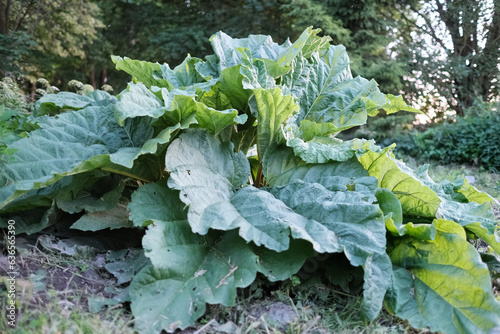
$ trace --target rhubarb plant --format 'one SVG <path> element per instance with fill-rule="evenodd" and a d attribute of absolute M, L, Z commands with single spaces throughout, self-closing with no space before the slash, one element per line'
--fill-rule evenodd
<path fill-rule="evenodd" d="M 133 79 L 117 98 L 99 90 L 83 96 L 69 93 L 46 95 L 38 104 L 37 129 L 8 145 L 8 153 L 0 159 L 0 224 L 15 216 L 20 225 L 18 232 L 34 233 L 49 225 L 58 211 L 84 214 L 72 227 L 83 230 L 129 227 L 144 229 L 143 247 L 148 263 L 133 277 L 129 292 L 135 327 L 139 333 L 171 332 L 188 327 L 203 315 L 207 304 L 234 305 L 238 288 L 248 287 L 259 275 L 273 282 L 286 280 L 299 273 L 306 260 L 322 256 L 320 275 L 333 284 L 346 287 L 339 266 L 354 268 L 362 285 L 363 303 L 359 313 L 367 322 L 376 318 L 383 307 L 415 327 L 448 333 L 486 333 L 500 324 L 500 305 L 492 293 L 491 274 L 483 258 L 495 265 L 500 249 L 496 220 L 490 207 L 495 200 L 461 179 L 436 184 L 428 177 L 425 166 L 414 171 L 392 155 L 394 146 L 383 148 L 368 140 L 343 141 L 335 137 L 339 132 L 361 124 L 382 110 L 389 114 L 400 110 L 415 111 L 398 96 L 381 93 L 375 81 L 352 76 L 345 47 L 330 45 L 330 37 L 318 37 L 319 30 L 309 28 L 294 42 L 275 43 L 269 36 L 254 35 L 236 40 L 220 31 L 210 38 L 214 53 L 201 59 L 188 56 L 178 67 L 113 56 L 117 69 L 129 73 Z M 469 241 L 480 239 L 488 245 L 487 254 L 481 253 Z M 125 218 L 116 212 L 127 205 Z"/>

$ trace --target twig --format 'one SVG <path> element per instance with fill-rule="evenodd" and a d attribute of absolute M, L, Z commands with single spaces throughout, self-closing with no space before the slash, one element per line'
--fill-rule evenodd
<path fill-rule="evenodd" d="M 225 282 L 225 280 L 233 273 L 238 269 L 238 266 L 234 266 L 236 267 L 231 268 L 228 274 L 220 280 L 219 284 L 215 287 L 218 288 L 223 285 L 228 283 Z"/>
<path fill-rule="evenodd" d="M 202 333 L 215 322 L 217 322 L 213 319 L 208 322 L 208 323 L 203 326 L 198 330 L 193 333 L 194 334 L 200 334 Z"/>
<path fill-rule="evenodd" d="M 321 316 L 317 315 L 319 316 L 316 316 L 314 320 L 311 323 L 302 333 L 303 334 L 307 334 L 317 323 L 321 318 Z"/>

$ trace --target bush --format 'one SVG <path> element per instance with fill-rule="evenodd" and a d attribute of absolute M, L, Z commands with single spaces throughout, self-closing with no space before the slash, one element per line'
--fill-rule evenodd
<path fill-rule="evenodd" d="M 500 254 L 500 243 L 494 235 L 497 224 L 491 205 L 493 198 L 469 185 L 465 178 L 435 184 L 428 176 L 425 166 L 414 170 L 392 156 L 392 146 L 383 149 L 366 140 L 341 141 L 334 134 L 365 123 L 368 116 L 375 116 L 381 108 L 388 114 L 401 110 L 412 110 L 401 97 L 380 93 L 375 81 L 351 76 L 346 48 L 329 44 L 330 38 L 315 36 L 320 32 L 308 27 L 295 43 L 274 44 L 269 36 L 254 35 L 236 40 L 220 31 L 210 39 L 216 53 L 203 59 L 188 57 L 177 67 L 113 56 L 116 67 L 132 75 L 133 81 L 116 97 L 98 89 L 84 94 L 64 92 L 44 95 L 37 103 L 35 119 L 40 128 L 6 146 L 13 154 L 0 165 L 0 228 L 16 223 L 15 233 L 37 233 L 64 215 L 73 215 L 70 228 L 86 232 L 133 227 L 142 230 L 143 258 L 123 267 L 131 275 L 117 284 L 131 281 L 129 287 L 107 305 L 122 303 L 127 292 L 136 332 L 146 334 L 187 328 L 204 315 L 207 304 L 235 305 L 239 290 L 251 286 L 260 276 L 270 282 L 287 281 L 298 283 L 324 282 L 350 292 L 354 282 L 364 282 L 359 317 L 368 322 L 376 319 L 383 308 L 417 327 L 448 333 L 479 333 L 500 325 L 500 305 L 491 292 L 491 276 L 482 254 L 494 269 L 500 265 L 494 255 L 482 253 L 467 241 L 467 237 L 483 239 L 495 254 Z"/>
<path fill-rule="evenodd" d="M 429 129 L 422 133 L 417 133 L 414 138 L 417 148 L 413 152 L 408 152 L 410 155 L 417 154 L 420 158 L 427 159 L 437 160 L 445 164 L 456 163 L 468 163 L 481 166 L 487 169 L 494 170 L 500 170 L 500 115 L 490 113 L 474 117 L 464 118 L 460 118 L 451 124 L 445 123 Z"/>

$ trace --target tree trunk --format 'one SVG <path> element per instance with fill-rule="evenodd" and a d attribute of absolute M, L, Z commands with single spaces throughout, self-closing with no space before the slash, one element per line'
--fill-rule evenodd
<path fill-rule="evenodd" d="M 107 80 L 107 72 L 106 68 L 103 68 L 100 75 L 100 87 L 101 87 L 106 84 Z"/>
<path fill-rule="evenodd" d="M 96 88 L 95 71 L 94 69 L 91 69 L 90 74 L 90 78 L 89 76 L 90 82 L 90 83 L 93 87 L 95 90 Z"/>
<path fill-rule="evenodd" d="M 5 2 L 5 0 L 0 0 L 0 34 L 7 35 L 8 35 L 9 29 L 8 24 L 9 26 L 9 14 L 10 8 L 9 10 L 10 5 L 10 1 Z"/>

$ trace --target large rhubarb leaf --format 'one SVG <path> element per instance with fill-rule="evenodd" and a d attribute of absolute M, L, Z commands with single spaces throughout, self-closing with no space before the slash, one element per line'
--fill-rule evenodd
<path fill-rule="evenodd" d="M 500 325 L 500 305 L 491 293 L 491 280 L 488 269 L 473 246 L 465 240 L 465 233 L 462 227 L 455 223 L 443 220 L 436 220 L 437 234 L 434 240 L 424 241 L 412 238 L 396 239 L 394 248 L 389 254 L 394 265 L 394 273 L 393 282 L 386 298 L 386 305 L 389 311 L 404 319 L 408 319 L 411 325 L 417 328 L 429 327 L 433 331 L 438 331 L 446 333 L 485 333 L 495 327 Z"/>
<path fill-rule="evenodd" d="M 143 243 L 146 253 L 153 265 L 146 267 L 134 277 L 131 285 L 132 311 L 136 319 L 134 327 L 142 333 L 159 333 L 164 329 L 171 333 L 178 328 L 184 329 L 204 314 L 207 303 L 228 305 L 234 305 L 237 288 L 248 286 L 255 278 L 257 270 L 257 257 L 251 250 L 250 246 L 231 232 L 220 238 L 193 234 L 187 222 L 177 222 L 159 222 L 149 227 Z"/>
<path fill-rule="evenodd" d="M 375 198 L 362 191 L 332 191 L 318 183 L 295 180 L 286 186 L 270 188 L 270 192 L 295 212 L 308 219 L 317 222 L 326 227 L 329 231 L 333 231 L 338 238 L 338 242 L 353 265 L 358 266 L 363 265 L 368 257 L 375 253 L 381 254 L 385 253 L 385 226 L 382 213 L 378 205 L 374 204 Z"/>
<path fill-rule="evenodd" d="M 378 314 L 382 306 L 383 297 L 388 286 L 388 277 L 385 269 L 390 266 L 385 255 L 385 228 L 384 217 L 376 202 L 374 194 L 376 186 L 376 178 L 363 178 L 365 171 L 358 181 L 345 176 L 332 163 L 330 174 L 314 171 L 304 176 L 305 182 L 299 179 L 290 180 L 288 185 L 261 190 L 248 185 L 236 191 L 227 178 L 221 175 L 221 171 L 209 171 L 197 157 L 208 154 L 207 146 L 214 146 L 215 141 L 201 132 L 191 132 L 191 136 L 184 135 L 172 143 L 166 155 L 167 167 L 171 173 L 169 185 L 181 191 L 181 200 L 189 206 L 188 220 L 194 231 L 206 235 L 210 229 L 225 230 L 238 229 L 240 236 L 245 240 L 278 252 L 285 251 L 290 248 L 290 237 L 310 242 L 316 251 L 322 253 L 334 253 L 343 251 L 354 266 L 366 266 L 366 290 L 368 303 L 363 309 L 366 318 L 372 319 Z M 180 162 L 174 163 L 168 159 L 176 159 L 179 151 L 188 152 L 195 157 L 192 161 L 184 154 Z M 229 151 L 224 159 L 220 156 L 219 160 L 226 160 L 231 156 Z M 200 144 L 201 140 L 209 141 L 210 145 Z M 311 164 L 309 168 L 314 170 L 316 166 Z M 207 193 L 211 194 L 210 198 L 205 198 Z M 201 148 L 206 148 L 201 152 L 196 152 Z M 329 167 L 321 166 L 323 171 Z M 201 192 L 203 200 L 198 199 Z M 337 171 L 340 175 L 332 175 Z M 211 149 L 213 153 L 219 150 Z"/>
<path fill-rule="evenodd" d="M 322 37 L 315 36 L 322 30 L 308 27 L 293 44 L 288 41 L 281 45 L 273 42 L 271 36 L 259 35 L 251 35 L 247 38 L 233 38 L 222 32 L 217 33 L 211 37 L 210 41 L 218 60 L 219 71 L 240 64 L 241 60 L 241 54 L 238 50 L 245 49 L 249 50 L 252 58 L 257 59 L 270 60 L 271 62 L 266 62 L 266 66 L 271 68 L 273 73 L 274 71 L 272 62 L 278 66 L 282 67 L 289 66 L 292 61 L 301 53 L 308 58 L 315 52 L 325 51 L 329 46 L 328 42 L 332 39 L 328 36 Z M 278 69 L 277 73 L 281 72 Z"/>
<path fill-rule="evenodd" d="M 151 138 L 154 130 L 147 118 L 128 119 L 122 128 L 114 119 L 114 104 L 103 107 L 91 106 L 83 109 L 64 113 L 54 117 L 42 117 L 37 121 L 41 128 L 32 132 L 29 137 L 14 142 L 9 148 L 16 151 L 9 160 L 0 165 L 0 184 L 5 185 L 0 191 L 0 207 L 4 206 L 30 190 L 42 188 L 52 184 L 64 177 L 110 166 L 110 170 L 116 171 L 134 177 L 133 170 L 125 171 L 112 167 L 117 165 L 129 169 L 133 167 L 134 162 L 139 156 L 150 153 L 155 153 L 159 144 L 167 143 L 178 126 L 164 129 L 157 137 Z M 149 179 L 148 175 L 144 175 L 145 180 Z M 143 179 L 142 175 L 136 178 Z"/>
<path fill-rule="evenodd" d="M 298 108 L 291 95 L 283 96 L 280 88 L 275 88 L 271 90 L 264 90 L 260 89 L 254 90 L 254 96 L 258 113 L 257 136 L 257 148 L 260 160 L 271 143 L 280 143 L 285 141 L 282 132 L 282 126 L 293 113 L 298 110 Z"/>
<path fill-rule="evenodd" d="M 158 118 L 164 114 L 166 110 L 162 100 L 161 100 L 154 94 L 142 83 L 138 82 L 139 83 L 130 83 L 127 88 L 126 92 L 122 93 L 119 101 L 116 105 L 115 116 L 118 123 L 123 126 L 125 119 L 146 116 L 154 118 Z"/>
<path fill-rule="evenodd" d="M 369 148 L 364 152 L 359 149 L 357 155 L 359 160 L 372 176 L 376 176 L 379 181 L 379 187 L 387 188 L 397 196 L 401 203 L 404 215 L 444 219 L 454 221 L 463 226 L 474 223 L 481 223 L 491 234 L 495 231 L 496 221 L 490 205 L 489 197 L 479 192 L 469 185 L 461 182 L 456 186 L 447 181 L 437 184 L 428 176 L 425 168 L 413 171 L 401 161 L 395 159 L 391 152 L 392 146 L 378 152 Z"/>
<path fill-rule="evenodd" d="M 179 123 L 182 128 L 186 128 L 193 124 L 206 129 L 213 133 L 218 134 L 226 127 L 235 124 L 240 124 L 246 122 L 246 115 L 238 116 L 238 110 L 230 108 L 225 110 L 217 110 L 204 104 L 210 100 L 209 96 L 205 96 L 204 103 L 195 101 L 196 95 L 194 90 L 186 90 L 174 89 L 170 91 L 164 88 L 158 91 L 162 99 L 159 98 L 140 82 L 136 84 L 129 84 L 127 92 L 123 93 L 120 100 L 116 106 L 115 116 L 119 124 L 123 126 L 125 119 L 144 116 L 148 116 L 155 120 L 162 119 L 157 122 L 163 125 L 175 126 Z"/>
<path fill-rule="evenodd" d="M 129 207 L 134 224 L 138 226 L 149 225 L 143 241 L 146 256 L 151 259 L 152 266 L 147 267 L 134 278 L 131 286 L 132 310 L 136 319 L 136 328 L 143 333 L 156 333 L 164 329 L 170 332 L 178 328 L 182 329 L 194 323 L 204 312 L 206 303 L 218 303 L 228 306 L 235 304 L 236 288 L 248 286 L 255 278 L 258 270 L 272 281 L 287 279 L 298 271 L 308 256 L 314 256 L 311 247 L 305 243 L 293 242 L 290 251 L 278 253 L 246 243 L 234 230 L 223 234 L 213 231 L 203 236 L 192 233 L 178 191 L 169 189 L 163 180 L 157 183 L 144 185 L 135 192 Z"/>
<path fill-rule="evenodd" d="M 0 183 L 6 187 L 1 189 L 0 198 L 1 207 L 29 190 L 47 186 L 68 175 L 80 173 L 101 167 L 110 162 L 110 155 L 118 152 L 120 148 L 132 146 L 130 135 L 125 129 L 118 126 L 114 119 L 112 106 L 105 107 L 88 107 L 79 111 L 67 112 L 55 117 L 42 117 L 38 122 L 41 128 L 30 133 L 30 136 L 13 143 L 10 148 L 17 150 L 8 162 L 0 166 Z M 152 133 L 142 133 L 143 138 L 147 139 Z"/>
<path fill-rule="evenodd" d="M 131 59 L 127 57 L 111 56 L 112 60 L 115 64 L 117 70 L 122 70 L 131 75 L 134 82 L 140 82 L 149 88 L 153 86 L 162 87 L 171 87 L 171 83 L 167 79 L 161 78 L 155 78 L 152 72 L 161 71 L 161 65 L 157 63 L 153 63 L 145 61 L 135 60 Z"/>
<path fill-rule="evenodd" d="M 250 186 L 245 187 L 236 192 L 235 185 L 241 185 L 249 175 L 249 164 L 242 154 L 236 154 L 232 152 L 232 145 L 226 145 L 203 132 L 198 131 L 183 135 L 171 144 L 166 154 L 166 165 L 171 173 L 169 185 L 181 191 L 181 200 L 189 206 L 188 219 L 194 232 L 205 234 L 211 229 L 227 230 L 238 229 L 240 236 L 247 241 L 252 241 L 258 246 L 262 245 L 269 249 L 277 251 L 286 251 L 289 247 L 290 235 L 295 238 L 304 239 L 311 242 L 316 250 L 320 252 L 335 252 L 339 250 L 335 235 L 319 224 L 295 213 L 280 201 L 275 198 L 269 193 Z M 242 164 L 247 173 L 234 180 L 234 167 Z M 207 161 L 217 162 L 220 167 L 215 164 L 209 165 Z M 180 152 L 190 152 L 181 156 Z"/>
<path fill-rule="evenodd" d="M 287 147 L 279 147 L 275 146 L 268 151 L 264 158 L 263 167 L 267 182 L 272 186 L 285 185 L 293 180 L 298 179 L 315 182 L 317 182 L 319 176 L 341 176 L 350 180 L 352 179 L 369 176 L 369 174 L 358 161 L 354 158 L 344 162 L 330 162 L 318 164 L 311 164 L 307 163 L 295 155 L 292 149 Z"/>
<path fill-rule="evenodd" d="M 371 321 L 380 313 L 384 296 L 389 286 L 389 279 L 391 264 L 385 252 L 385 233 L 384 217 L 378 205 L 374 204 L 376 198 L 372 195 L 373 187 L 352 186 L 350 179 L 339 176 L 326 176 L 316 173 L 317 183 L 313 183 L 313 174 L 307 176 L 311 183 L 296 179 L 285 186 L 271 188 L 270 192 L 297 213 L 335 233 L 341 248 L 353 266 L 364 266 L 364 302 L 361 312 L 363 317 Z M 366 184 L 375 182 L 376 187 L 376 179 L 365 180 Z M 347 191 L 348 185 L 357 191 Z"/>
<path fill-rule="evenodd" d="M 146 184 L 140 187 L 137 191 L 132 194 L 132 200 L 128 206 L 130 213 L 130 218 L 134 223 L 135 226 L 146 226 L 157 221 L 175 221 L 186 220 L 187 213 L 182 203 L 179 198 L 179 192 L 171 189 L 167 187 L 165 179 L 158 182 Z"/>
<path fill-rule="evenodd" d="M 61 111 L 61 109 L 66 109 L 75 110 L 82 109 L 89 106 L 103 106 L 117 102 L 117 98 L 104 91 L 99 90 L 95 90 L 85 95 L 68 92 L 62 92 L 55 94 L 47 94 L 41 97 L 35 104 L 36 112 L 35 111 L 36 116 L 42 116 L 51 113 L 57 113 Z"/>
<path fill-rule="evenodd" d="M 378 180 L 379 187 L 389 189 L 397 196 L 401 203 L 404 214 L 434 218 L 441 202 L 437 194 L 422 182 L 418 178 L 410 169 L 400 162 L 393 158 L 391 154 L 391 146 L 379 152 L 369 150 L 365 153 L 358 153 L 358 158 L 370 175 L 375 176 Z"/>
<path fill-rule="evenodd" d="M 301 112 L 294 117 L 293 122 L 299 125 L 304 139 L 309 140 L 315 136 L 323 136 L 331 134 L 359 125 L 366 123 L 367 117 L 376 115 L 379 109 L 386 108 L 390 112 L 401 109 L 416 111 L 406 105 L 402 106 L 400 97 L 386 96 L 379 90 L 375 81 L 370 81 L 361 77 L 353 78 L 349 68 L 349 60 L 344 45 L 329 46 L 328 50 L 323 56 L 319 53 L 313 53 L 310 59 L 300 58 L 294 63 L 292 71 L 284 76 L 281 84 L 289 90 L 298 99 Z"/>
<path fill-rule="evenodd" d="M 292 147 L 295 155 L 299 157 L 307 163 L 324 163 L 330 161 L 346 161 L 350 159 L 354 156 L 358 149 L 365 145 L 375 145 L 373 140 L 368 141 L 363 139 L 355 139 L 348 141 L 343 141 L 339 139 L 331 137 L 315 137 L 308 141 L 305 141 L 297 136 L 296 138 L 287 139 L 287 146 Z"/>

